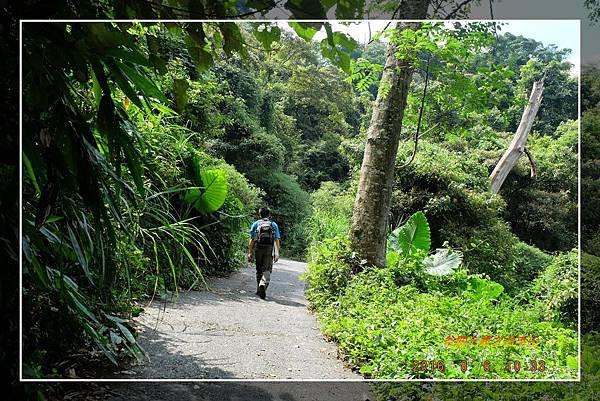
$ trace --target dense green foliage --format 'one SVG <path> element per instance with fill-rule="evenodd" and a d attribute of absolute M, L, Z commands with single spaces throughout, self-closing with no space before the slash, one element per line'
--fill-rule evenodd
<path fill-rule="evenodd" d="M 577 80 L 569 75 L 569 64 L 563 62 L 567 52 L 507 33 L 499 38 L 492 53 L 465 59 L 471 72 L 459 86 L 452 73 L 432 74 L 420 139 L 413 159 L 413 144 L 401 144 L 397 157 L 390 221 L 391 229 L 386 268 L 372 268 L 357 260 L 345 239 L 350 216 L 342 210 L 315 214 L 325 221 L 338 221 L 321 232 L 327 239 L 313 242 L 310 250 L 307 295 L 322 322 L 324 332 L 338 344 L 345 358 L 365 375 L 373 378 L 466 377 L 512 378 L 517 377 L 577 377 L 577 251 L 571 251 L 577 244 L 577 133 L 576 108 Z M 489 174 L 512 138 L 532 82 L 546 73 L 546 98 L 528 143 L 538 175 L 530 177 L 530 163 L 523 157 L 511 173 L 499 195 L 489 193 Z M 524 347 L 448 346 L 447 336 L 518 336 L 524 333 L 541 333 L 541 342 L 533 348 Z M 416 128 L 423 77 L 416 77 L 409 100 L 407 140 Z M 527 371 L 511 372 L 506 369 L 507 360 L 532 361 L 552 361 L 552 367 L 543 373 Z M 355 172 L 362 161 L 363 132 L 357 138 L 344 141 L 342 146 Z M 320 204 L 348 203 L 345 193 L 325 186 L 318 191 Z M 365 69 L 377 73 L 370 62 L 356 63 L 358 90 L 369 90 L 371 83 Z M 414 361 L 445 361 L 444 372 L 429 367 L 414 369 Z M 429 49 L 443 66 L 446 55 Z M 492 364 L 488 372 L 482 368 L 484 359 Z M 459 363 L 465 359 L 469 368 L 463 372 Z"/>
<path fill-rule="evenodd" d="M 480 377 L 497 378 L 502 377 L 575 377 L 577 370 L 577 335 L 569 328 L 576 323 L 577 253 L 557 257 L 543 272 L 527 292 L 531 294 L 527 304 L 521 306 L 519 299 L 506 294 L 503 286 L 480 275 L 469 274 L 455 264 L 432 270 L 424 257 L 430 246 L 424 242 L 429 233 L 414 235 L 423 238 L 420 245 L 407 253 L 392 244 L 403 241 L 390 236 L 390 246 L 401 253 L 389 251 L 387 268 L 369 268 L 357 275 L 352 274 L 353 255 L 346 240 L 338 237 L 315 247 L 310 260 L 307 296 L 319 314 L 325 334 L 337 341 L 346 359 L 368 377 L 381 378 L 419 378 L 434 377 L 457 378 Z M 485 336 L 514 337 L 530 335 L 535 332 L 542 340 L 536 347 L 469 344 L 454 346 L 446 344 L 449 336 L 481 339 Z M 530 361 L 539 359 L 554 362 L 543 372 L 524 371 L 518 376 L 506 370 L 506 360 Z M 410 219 L 403 229 L 416 233 L 423 230 L 417 220 L 413 224 Z M 415 368 L 414 362 L 423 360 L 435 361 L 435 368 Z M 487 360 L 492 368 L 484 372 L 482 362 Z M 459 363 L 464 360 L 471 367 L 463 371 Z M 444 361 L 443 372 L 437 364 L 439 360 Z"/>
<path fill-rule="evenodd" d="M 555 400 L 595 400 L 600 392 L 600 365 L 596 356 L 600 350 L 600 335 L 595 333 L 582 336 L 582 370 L 581 381 L 576 383 L 555 382 L 523 383 L 515 382 L 505 383 L 435 383 L 425 386 L 420 383 L 375 383 L 374 390 L 379 401 L 404 401 L 440 399 L 450 401 L 470 399 L 475 401 L 494 400 L 533 401 L 548 398 Z"/>
<path fill-rule="evenodd" d="M 405 140 L 398 151 L 392 202 L 388 267 L 376 270 L 355 257 L 346 240 L 373 99 L 387 88 L 379 79 L 386 46 L 379 40 L 365 46 L 326 26 L 328 37 L 319 43 L 307 41 L 322 24 L 290 24 L 299 37 L 267 23 L 225 24 L 52 24 L 27 26 L 24 32 L 24 270 L 24 339 L 27 376 L 62 376 L 55 363 L 68 351 L 94 344 L 116 365 L 124 355 L 143 357 L 129 320 L 140 312 L 143 301 L 190 288 L 202 289 L 207 275 L 224 275 L 244 265 L 248 226 L 260 205 L 270 206 L 282 232 L 283 255 L 310 259 L 307 294 L 322 321 L 325 333 L 339 343 L 342 354 L 368 377 L 508 377 L 502 360 L 509 358 L 550 360 L 544 378 L 573 377 L 577 363 L 576 296 L 577 169 L 576 79 L 570 77 L 564 51 L 513 35 L 493 36 L 487 24 L 457 26 L 451 31 L 438 24 L 426 24 L 413 36 L 390 29 L 387 34 L 418 67 L 407 104 Z M 545 101 L 527 146 L 536 161 L 537 178 L 530 178 L 528 161 L 521 159 L 498 196 L 488 193 L 488 174 L 511 139 L 532 81 L 544 72 L 547 80 Z M 445 347 L 447 335 L 540 335 L 544 340 L 536 347 Z M 447 364 L 445 372 L 412 372 L 412 360 L 433 358 L 451 361 L 488 359 L 495 367 L 484 373 L 479 365 L 463 373 L 458 365 Z M 418 144 L 408 143 L 416 132 L 426 68 L 430 79 Z M 594 231 L 594 210 L 590 210 L 588 231 Z M 584 158 L 584 169 L 592 171 L 595 162 Z M 593 118 L 583 128 L 593 132 Z M 476 51 L 494 45 L 495 52 Z M 590 255 L 590 272 L 597 264 Z M 51 58 L 46 48 L 58 49 Z M 458 309 L 465 319 L 454 319 Z M 594 180 L 583 183 L 593 189 Z"/>

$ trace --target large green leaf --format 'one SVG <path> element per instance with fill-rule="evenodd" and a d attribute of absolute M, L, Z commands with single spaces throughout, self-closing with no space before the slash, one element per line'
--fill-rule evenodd
<path fill-rule="evenodd" d="M 221 170 L 205 170 L 200 174 L 204 189 L 197 205 L 198 210 L 205 213 L 211 213 L 219 209 L 223 204 L 226 198 L 228 189 L 226 173 Z"/>
<path fill-rule="evenodd" d="M 393 249 L 397 251 L 401 251 L 405 256 L 413 253 L 417 250 L 429 251 L 431 243 L 430 236 L 430 229 L 425 214 L 419 211 L 412 215 L 405 224 L 392 232 L 390 238 L 390 244 Z"/>
<path fill-rule="evenodd" d="M 440 276 L 449 274 L 459 267 L 462 262 L 462 254 L 457 251 L 453 251 L 449 249 L 439 248 L 436 253 L 427 257 L 423 261 L 423 265 L 427 273 Z"/>
<path fill-rule="evenodd" d="M 186 28 L 187 35 L 185 37 L 186 47 L 196 66 L 199 71 L 203 71 L 209 68 L 214 64 L 213 51 L 206 39 L 206 35 L 203 29 L 203 23 L 195 23 L 193 24 L 189 24 Z"/>
<path fill-rule="evenodd" d="M 199 173 L 203 188 L 195 188 L 188 191 L 184 198 L 185 201 L 192 204 L 199 212 L 204 214 L 211 213 L 219 209 L 225 201 L 228 191 L 227 178 L 224 171 L 216 169 L 204 170 Z"/>
<path fill-rule="evenodd" d="M 325 26 L 327 34 L 327 38 L 323 39 L 320 43 L 321 53 L 333 63 L 341 68 L 345 73 L 350 73 L 351 60 L 350 56 L 358 45 L 354 39 L 340 32 L 333 32 L 329 23 L 326 23 Z"/>
<path fill-rule="evenodd" d="M 500 294 L 504 291 L 504 287 L 500 284 L 489 280 L 483 279 L 476 277 L 470 277 L 468 287 L 463 294 L 474 300 L 489 299 L 487 300 L 497 299 Z"/>
<path fill-rule="evenodd" d="M 223 40 L 223 49 L 227 56 L 230 56 L 234 53 L 238 53 L 243 56 L 245 50 L 243 46 L 244 40 L 242 36 L 238 25 L 234 23 L 228 22 L 219 22 L 219 27 Z"/>
<path fill-rule="evenodd" d="M 299 22 L 291 21 L 287 23 L 300 37 L 306 41 L 310 41 L 314 36 L 321 28 L 323 24 L 322 22 Z"/>

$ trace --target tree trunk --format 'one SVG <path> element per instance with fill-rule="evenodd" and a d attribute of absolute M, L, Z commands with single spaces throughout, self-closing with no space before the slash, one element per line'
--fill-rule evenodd
<path fill-rule="evenodd" d="M 491 184 L 491 190 L 494 194 L 498 193 L 504 181 L 522 154 L 526 152 L 525 145 L 535 117 L 539 108 L 541 102 L 543 89 L 543 80 L 534 82 L 528 103 L 524 110 L 519 126 L 511 143 L 495 167 L 490 176 Z"/>
<path fill-rule="evenodd" d="M 409 87 L 412 76 L 412 66 L 407 62 L 399 60 L 395 55 L 396 46 L 390 42 L 387 52 L 387 57 L 381 81 L 380 89 L 373 110 L 364 153 L 349 235 L 353 251 L 369 265 L 384 266 L 386 261 L 386 248 L 387 230 L 395 163 Z M 421 24 L 400 22 L 395 26 L 399 30 L 410 29 L 417 30 Z M 420 1 L 422 15 L 421 19 L 426 15 L 427 1 Z M 384 85 L 390 90 L 382 90 Z"/>

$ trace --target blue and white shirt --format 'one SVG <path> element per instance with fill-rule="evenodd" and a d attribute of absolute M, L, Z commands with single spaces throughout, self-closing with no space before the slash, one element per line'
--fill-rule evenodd
<path fill-rule="evenodd" d="M 257 229 L 258 225 L 261 220 L 270 220 L 268 219 L 262 219 L 256 221 L 251 225 L 250 232 L 250 237 L 253 239 L 257 239 Z M 278 226 L 274 221 L 271 221 L 271 226 L 273 227 L 274 233 L 274 238 L 276 239 L 280 239 L 280 234 Z"/>

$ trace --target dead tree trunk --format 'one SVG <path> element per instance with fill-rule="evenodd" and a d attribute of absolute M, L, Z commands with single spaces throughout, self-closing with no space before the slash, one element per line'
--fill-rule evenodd
<path fill-rule="evenodd" d="M 534 83 L 528 103 L 525 108 L 518 128 L 514 137 L 511 143 L 495 167 L 490 176 L 491 184 L 491 190 L 494 194 L 498 193 L 506 178 L 522 154 L 526 152 L 525 145 L 535 117 L 539 108 L 541 102 L 543 89 L 543 79 Z"/>
<path fill-rule="evenodd" d="M 380 90 L 375 103 L 367 135 L 367 141 L 362 162 L 357 194 L 354 206 L 351 226 L 349 234 L 353 249 L 360 258 L 366 260 L 368 265 L 384 266 L 386 259 L 386 247 L 387 229 L 395 163 L 402 125 L 402 121 L 413 70 L 409 62 L 398 60 L 395 44 L 389 43 L 387 57 L 380 85 L 385 86 L 389 90 Z M 420 23 L 405 23 L 401 22 L 397 24 L 397 30 L 418 29 Z"/>

